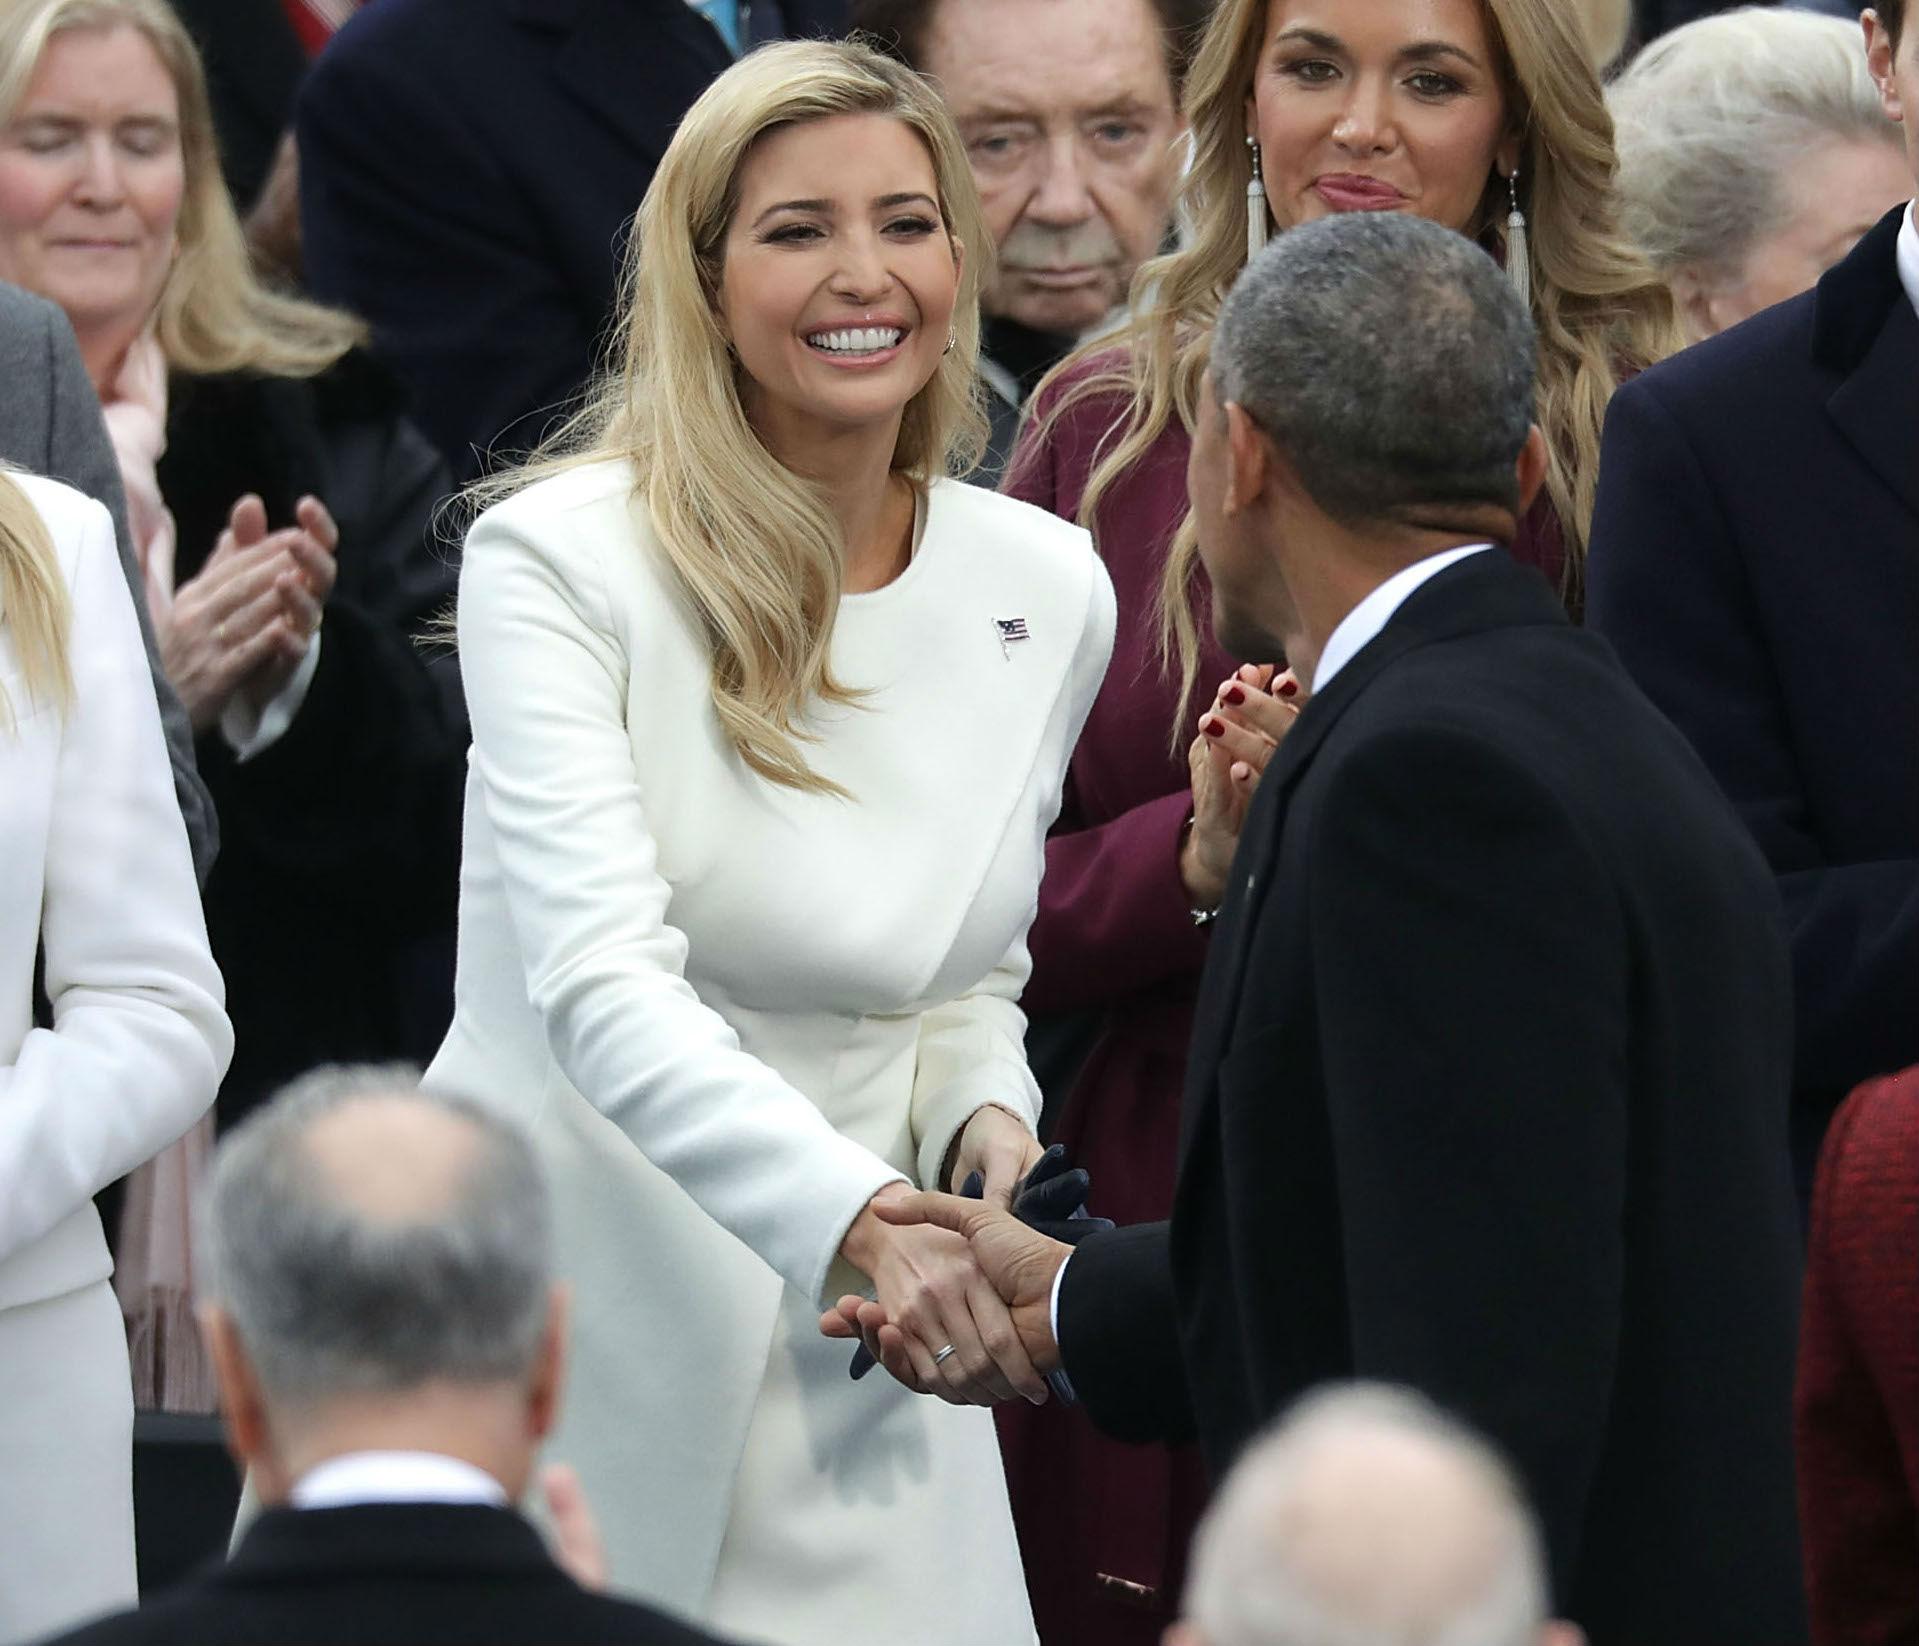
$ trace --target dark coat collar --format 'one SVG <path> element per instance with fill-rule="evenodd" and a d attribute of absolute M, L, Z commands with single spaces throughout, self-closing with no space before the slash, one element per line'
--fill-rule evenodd
<path fill-rule="evenodd" d="M 1911 511 L 1919 517 L 1919 319 L 1898 275 L 1896 247 L 1906 209 L 1903 205 L 1887 215 L 1842 262 L 1824 276 L 1816 289 L 1812 345 L 1815 362 L 1844 378 L 1827 402 L 1827 409 L 1849 444 Z"/>
<path fill-rule="evenodd" d="M 223 1570 L 223 1582 L 249 1584 L 333 1574 L 363 1576 L 393 1573 L 414 1576 L 481 1572 L 567 1582 L 532 1525 L 515 1511 L 482 1505 L 432 1504 L 377 1504 L 306 1510 L 281 1507 L 265 1511 L 245 1532 Z"/>

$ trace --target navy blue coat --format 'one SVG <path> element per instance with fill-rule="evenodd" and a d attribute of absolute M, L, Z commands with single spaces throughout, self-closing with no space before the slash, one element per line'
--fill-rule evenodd
<path fill-rule="evenodd" d="M 330 44 L 302 90 L 297 114 L 306 274 L 315 293 L 364 315 L 374 327 L 374 349 L 410 388 L 416 420 L 463 479 L 479 471 L 479 452 L 530 447 L 585 381 L 615 305 L 617 274 L 629 226 L 680 117 L 730 59 L 717 31 L 682 0 L 383 0 L 359 13 Z"/>
<path fill-rule="evenodd" d="M 1903 208 L 1887 217 L 1816 288 L 1650 370 L 1615 395 L 1607 424 L 1589 563 L 1589 622 L 1611 641 L 1641 686 L 1689 737 L 1756 837 L 1780 884 L 1791 927 L 1797 1008 L 1796 1070 L 1803 1169 L 1834 1102 L 1860 1080 L 1919 1062 L 1919 318 L 1898 280 L 1895 249 Z"/>

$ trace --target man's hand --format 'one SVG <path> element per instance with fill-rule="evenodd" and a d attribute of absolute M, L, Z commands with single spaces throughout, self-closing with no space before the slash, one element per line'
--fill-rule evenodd
<path fill-rule="evenodd" d="M 975 1170 L 983 1179 L 983 1199 L 988 1203 L 1010 1208 L 1016 1188 L 1045 1151 L 1029 1127 L 1008 1110 L 989 1104 L 976 1111 L 957 1135 L 948 1157 L 942 1180 L 949 1193 L 955 1193 Z"/>
<path fill-rule="evenodd" d="M 1246 665 L 1219 686 L 1213 705 L 1198 721 L 1198 735 L 1189 749 L 1194 818 L 1182 843 L 1179 866 L 1183 885 L 1194 908 L 1215 909 L 1223 898 L 1241 829 L 1256 786 L 1274 750 L 1296 719 L 1301 703 L 1296 680 L 1289 671 L 1276 673 L 1271 665 Z"/>
<path fill-rule="evenodd" d="M 1051 1329 L 1051 1295 L 1056 1274 L 1073 1248 L 1034 1232 L 1009 1212 L 989 1203 L 940 1194 L 916 1194 L 876 1201 L 872 1209 L 881 1220 L 897 1226 L 927 1225 L 957 1233 L 967 1240 L 977 1267 L 1005 1305 L 1026 1356 L 1042 1374 L 1059 1368 L 1060 1354 Z M 878 1302 L 849 1296 L 821 1318 L 822 1335 L 839 1339 L 860 1338 L 888 1373 L 916 1392 L 938 1392 L 915 1362 L 908 1336 Z"/>

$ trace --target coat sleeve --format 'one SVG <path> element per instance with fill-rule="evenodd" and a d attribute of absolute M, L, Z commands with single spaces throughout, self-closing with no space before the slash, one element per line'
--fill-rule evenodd
<path fill-rule="evenodd" d="M 1537 1504 L 1558 1579 L 1574 1571 L 1607 1415 L 1621 1321 L 1628 1108 L 1627 994 L 1631 970 L 1617 888 L 1565 805 L 1515 759 L 1466 731 L 1414 726 L 1357 742 L 1324 776 L 1307 846 L 1313 870 L 1307 895 L 1353 1362 L 1359 1375 L 1411 1384 L 1488 1431 L 1515 1460 Z"/>
<path fill-rule="evenodd" d="M 662 876 L 633 757 L 627 707 L 630 671 L 647 668 L 620 640 L 591 546 L 577 539 L 554 551 L 497 518 L 482 518 L 468 539 L 460 589 L 459 635 L 473 725 L 477 798 L 491 828 L 531 1001 L 543 1020 L 551 1054 L 570 1083 L 711 1216 L 808 1297 L 818 1297 L 846 1230 L 874 1192 L 902 1175 L 833 1127 L 814 1104 L 741 1046 L 728 1022 L 701 1001 L 684 976 L 688 942 L 671 920 L 671 888 Z"/>
<path fill-rule="evenodd" d="M 1063 1365 L 1078 1397 L 1097 1426 L 1111 1437 L 1134 1443 L 1188 1444 L 1197 1430 L 1183 1357 L 1170 1250 L 1170 1224 L 1160 1222 L 1126 1227 L 1090 1237 L 1075 1248 L 1059 1281 L 1055 1327 Z"/>
<path fill-rule="evenodd" d="M 1589 561 L 1589 622 L 1611 642 L 1641 688 L 1686 735 L 1754 835 L 1777 877 L 1791 933 L 1796 1005 L 1796 1084 L 1840 1093 L 1867 1077 L 1919 1061 L 1919 1013 L 1912 1007 L 1919 976 L 1919 855 L 1843 864 L 1828 861 L 1812 827 L 1817 798 L 1806 793 L 1792 745 L 1782 687 L 1789 660 L 1772 655 L 1754 609 L 1741 554 L 1724 512 L 1718 479 L 1708 474 L 1685 430 L 1642 379 L 1617 393 L 1609 413 Z"/>
<path fill-rule="evenodd" d="M 48 832 L 41 936 L 53 1026 L 29 1031 L 12 1066 L 0 1068 L 0 1263 L 52 1229 L 98 1191 L 179 1137 L 210 1105 L 233 1048 L 220 977 L 210 954 L 184 826 L 173 794 L 155 702 L 108 515 L 100 504 L 75 498 L 72 513 L 77 533 L 69 651 L 74 690 L 61 727 Z"/>
<path fill-rule="evenodd" d="M 1039 909 L 1030 937 L 1033 974 L 1024 1001 L 1034 1012 L 1069 1012 L 1108 1005 L 1118 999 L 1199 974 L 1207 951 L 1207 931 L 1191 920 L 1191 902 L 1179 873 L 1178 856 L 1185 823 L 1191 814 L 1191 789 L 1183 785 L 1095 825 L 1087 823 L 1077 804 L 1074 777 L 1069 768 L 1065 805 L 1049 840 Z M 1004 489 L 1011 495 L 1069 519 L 1079 491 L 1068 483 L 1067 468 L 1089 457 L 1075 411 L 1048 424 L 1043 403 L 1024 424 Z M 1128 683 L 1113 679 L 1104 689 L 1124 693 Z"/>
<path fill-rule="evenodd" d="M 218 851 L 218 823 L 211 795 L 196 766 L 191 722 L 161 665 L 141 575 L 127 526 L 122 482 L 97 401 L 69 327 L 56 308 L 46 306 L 50 409 L 48 447 L 41 470 L 100 502 L 112 516 L 120 561 L 133 598 L 134 616 L 147 660 L 168 754 L 177 802 L 187 830 L 198 880 L 204 885 Z"/>

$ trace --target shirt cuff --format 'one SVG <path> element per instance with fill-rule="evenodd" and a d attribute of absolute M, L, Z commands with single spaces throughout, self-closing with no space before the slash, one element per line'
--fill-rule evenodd
<path fill-rule="evenodd" d="M 306 652 L 287 683 L 263 708 L 257 709 L 244 691 L 236 691 L 223 709 L 219 723 L 221 734 L 240 764 L 263 752 L 284 735 L 303 704 L 316 673 L 321 643 L 320 633 L 316 630 L 309 639 Z"/>
<path fill-rule="evenodd" d="M 1061 1291 L 1065 1274 L 1074 1254 L 1069 1253 L 1056 1272 L 1051 1291 L 1049 1307 L 1049 1326 L 1054 1343 L 1060 1352 L 1062 1371 L 1064 1368 L 1064 1352 L 1059 1333 L 1059 1315 Z"/>

